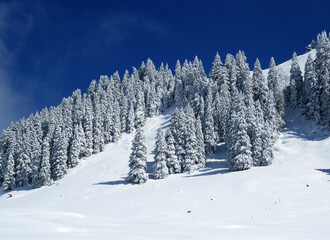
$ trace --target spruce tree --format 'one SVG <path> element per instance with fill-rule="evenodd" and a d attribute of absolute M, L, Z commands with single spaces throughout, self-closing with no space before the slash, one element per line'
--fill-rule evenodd
<path fill-rule="evenodd" d="M 290 72 L 290 80 L 289 95 L 289 99 L 291 103 L 294 107 L 298 107 L 302 102 L 302 87 L 303 81 L 302 72 L 301 72 L 296 53 L 294 52 L 292 59 L 291 67 Z"/>
<path fill-rule="evenodd" d="M 190 173 L 198 169 L 198 165 L 196 163 L 198 162 L 197 147 L 196 129 L 195 124 L 195 118 L 193 112 L 193 111 L 189 105 L 188 105 L 186 109 L 186 120 L 187 124 L 185 140 L 185 155 L 183 163 L 183 170 L 184 172 L 188 172 Z"/>
<path fill-rule="evenodd" d="M 81 144 L 82 139 L 80 139 L 79 132 L 79 125 L 77 123 L 74 128 L 73 138 L 70 145 L 69 156 L 68 163 L 68 167 L 71 168 L 72 168 L 78 165 L 78 161 L 79 159 L 82 146 L 82 142 Z"/>
<path fill-rule="evenodd" d="M 304 99 L 305 113 L 308 118 L 313 118 L 317 120 L 318 121 L 320 120 L 319 113 L 320 115 L 319 90 L 319 85 L 316 77 L 315 66 L 314 62 L 310 54 L 309 54 L 307 60 L 305 64 L 305 71 L 303 87 Z"/>
<path fill-rule="evenodd" d="M 285 113 L 284 104 L 285 101 L 284 98 L 283 88 L 281 85 L 281 83 L 278 71 L 277 70 L 276 64 L 274 59 L 272 57 L 271 60 L 268 75 L 268 84 L 270 91 L 273 95 L 274 96 L 275 106 L 278 113 L 281 117 L 284 122 Z"/>
<path fill-rule="evenodd" d="M 210 102 L 210 107 L 208 107 L 205 117 L 205 124 L 204 136 L 205 148 L 205 152 L 206 154 L 210 154 L 214 153 L 216 145 L 216 140 L 214 126 L 214 122 L 212 112 L 213 114 L 213 109 L 211 104 Z"/>
<path fill-rule="evenodd" d="M 262 164 L 260 163 L 263 162 L 263 154 L 264 148 L 263 150 L 263 145 L 264 129 L 264 123 L 265 125 L 263 110 L 262 112 L 261 106 L 259 101 L 258 99 L 255 103 L 255 120 L 253 123 L 253 133 L 251 137 L 250 136 L 251 142 L 251 144 L 252 148 L 251 148 L 253 163 L 254 166 L 258 166 Z"/>
<path fill-rule="evenodd" d="M 134 139 L 132 143 L 132 151 L 129 160 L 129 166 L 130 170 L 128 174 L 128 180 L 132 183 L 138 184 L 142 184 L 146 182 L 148 178 L 148 176 L 146 172 L 147 167 L 146 164 L 147 160 L 146 153 L 147 155 L 147 150 L 145 144 L 145 137 L 143 131 L 139 126 L 136 131 Z"/>
<path fill-rule="evenodd" d="M 271 57 L 267 79 L 268 83 L 268 87 L 270 91 L 274 91 L 274 87 L 276 80 L 277 82 L 276 78 L 278 77 L 277 68 L 276 70 L 276 65 L 275 61 L 273 57 Z"/>
<path fill-rule="evenodd" d="M 223 69 L 222 62 L 219 53 L 217 52 L 213 62 L 212 65 L 212 67 L 209 76 L 210 76 L 210 80 L 219 87 L 221 85 L 221 81 Z"/>
<path fill-rule="evenodd" d="M 183 107 L 183 89 L 182 76 L 182 72 L 181 65 L 178 59 L 176 64 L 175 71 L 175 78 L 174 76 L 175 81 L 174 98 L 176 107 L 178 108 Z"/>
<path fill-rule="evenodd" d="M 61 130 L 59 126 L 56 126 L 55 132 L 54 135 L 54 143 L 52 151 L 53 151 L 52 156 L 52 168 L 51 166 L 52 172 L 52 178 L 55 180 L 61 179 L 67 172 L 67 148 L 68 146 L 65 134 L 66 133 L 62 130 Z"/>
<path fill-rule="evenodd" d="M 234 96 L 234 101 L 232 107 L 230 118 L 230 122 L 227 135 L 226 134 L 227 154 L 227 160 L 229 164 L 231 170 L 235 171 L 248 169 L 252 167 L 253 163 L 252 155 L 251 150 L 251 144 L 250 139 L 247 133 L 247 125 L 245 120 L 245 116 L 246 108 L 243 102 L 242 96 L 237 93 Z"/>
<path fill-rule="evenodd" d="M 133 103 L 130 100 L 128 106 L 128 113 L 126 123 L 126 129 L 127 133 L 131 133 L 133 131 L 135 123 L 135 119 Z"/>
<path fill-rule="evenodd" d="M 6 191 L 12 190 L 16 187 L 15 182 L 15 174 L 14 157 L 12 152 L 9 152 L 7 161 L 6 166 L 4 172 L 4 178 L 2 186 L 3 190 Z"/>
<path fill-rule="evenodd" d="M 196 151 L 197 149 L 197 159 L 198 159 L 196 164 L 197 164 L 197 169 L 204 168 L 206 164 L 205 150 L 204 137 L 202 129 L 202 124 L 200 118 L 197 118 L 196 121 L 196 132 L 197 146 Z"/>
<path fill-rule="evenodd" d="M 89 96 L 85 94 L 84 95 L 84 102 L 85 112 L 83 120 L 83 126 L 85 135 L 86 145 L 84 156 L 88 157 L 92 154 L 93 150 L 93 112 L 91 100 Z"/>
<path fill-rule="evenodd" d="M 166 144 L 164 136 L 162 131 L 161 128 L 160 128 L 157 133 L 156 139 L 155 154 L 154 158 L 155 162 L 153 166 L 153 175 L 155 179 L 162 179 L 168 176 L 169 172 L 169 170 L 167 166 L 166 157 Z"/>
<path fill-rule="evenodd" d="M 181 166 L 176 155 L 175 146 L 175 141 L 171 131 L 171 128 L 169 128 L 167 132 L 166 139 L 166 146 L 167 144 L 166 153 L 166 159 L 167 165 L 169 172 L 169 174 L 175 174 L 181 172 Z"/>
<path fill-rule="evenodd" d="M 40 170 L 38 173 L 38 178 L 33 182 L 34 187 L 39 187 L 43 186 L 48 185 L 51 183 L 51 178 L 50 159 L 50 155 L 49 140 L 50 139 L 46 138 L 42 145 L 42 154 Z"/>
<path fill-rule="evenodd" d="M 142 90 L 138 90 L 137 100 L 135 114 L 135 125 L 136 127 L 140 127 L 144 126 L 145 122 L 145 112 L 146 112 L 144 99 L 144 95 Z"/>
<path fill-rule="evenodd" d="M 315 67 L 318 83 L 319 88 L 317 92 L 319 95 L 319 113 L 320 123 L 330 125 L 330 82 L 329 71 L 330 65 L 329 67 L 330 57 L 330 44 L 329 40 L 325 31 L 318 35 L 317 40 L 317 45 L 315 63 Z"/>

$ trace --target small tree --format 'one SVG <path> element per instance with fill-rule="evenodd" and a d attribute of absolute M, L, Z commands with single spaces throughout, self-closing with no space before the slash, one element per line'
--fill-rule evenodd
<path fill-rule="evenodd" d="M 158 131 L 156 138 L 156 142 L 155 155 L 154 157 L 155 163 L 153 166 L 153 175 L 155 179 L 160 179 L 164 178 L 169 174 L 169 170 L 166 163 L 166 144 L 162 130 L 161 131 L 161 127 Z"/>
<path fill-rule="evenodd" d="M 230 122 L 230 126 L 228 130 L 228 134 L 226 135 L 227 153 L 227 160 L 229 164 L 231 170 L 235 171 L 248 169 L 252 167 L 253 163 L 251 149 L 251 144 L 250 139 L 247 133 L 247 125 L 245 119 L 245 114 L 246 108 L 240 95 L 236 93 L 234 96 L 235 101 L 233 102 L 233 106 L 231 111 Z"/>
<path fill-rule="evenodd" d="M 292 58 L 292 62 L 290 72 L 290 84 L 289 99 L 291 103 L 294 107 L 296 107 L 301 104 L 302 87 L 303 81 L 302 73 L 299 66 L 297 56 L 295 52 L 294 53 Z"/>
<path fill-rule="evenodd" d="M 138 127 L 133 141 L 132 144 L 132 151 L 130 156 L 129 163 L 130 170 L 128 174 L 128 180 L 132 183 L 138 184 L 142 184 L 146 182 L 148 178 L 148 176 L 146 172 L 146 163 L 147 161 L 146 154 L 145 137 L 143 131 L 140 127 Z"/>
<path fill-rule="evenodd" d="M 181 172 L 181 166 L 179 161 L 176 155 L 175 150 L 175 141 L 170 128 L 169 128 L 167 133 L 166 140 L 167 145 L 166 152 L 166 159 L 167 165 L 169 172 L 169 174 L 173 174 Z"/>

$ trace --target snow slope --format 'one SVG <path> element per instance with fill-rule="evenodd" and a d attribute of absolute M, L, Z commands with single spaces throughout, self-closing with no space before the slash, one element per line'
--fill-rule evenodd
<path fill-rule="evenodd" d="M 9 193 L 2 193 L 0 197 L 0 239 L 143 239 L 251 239 L 314 239 L 321 240 L 330 238 L 330 133 L 303 118 L 298 111 L 289 110 L 287 114 L 287 125 L 275 147 L 275 160 L 272 166 L 255 168 L 240 172 L 228 172 L 224 145 L 219 146 L 215 155 L 208 159 L 207 168 L 190 175 L 186 174 L 172 175 L 163 180 L 149 180 L 145 185 L 130 185 L 125 180 L 128 170 L 128 162 L 133 134 L 124 134 L 117 143 L 107 145 L 105 151 L 82 161 L 78 167 L 71 170 L 69 174 L 52 186 L 31 190 L 22 189 Z M 164 114 L 147 120 L 145 129 L 148 153 L 148 170 L 150 173 L 153 159 L 154 138 L 159 127 L 167 128 L 172 108 Z"/>

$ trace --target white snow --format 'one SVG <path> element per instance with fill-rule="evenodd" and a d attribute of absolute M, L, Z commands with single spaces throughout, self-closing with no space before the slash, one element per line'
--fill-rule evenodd
<path fill-rule="evenodd" d="M 207 167 L 193 174 L 176 174 L 162 180 L 149 179 L 145 185 L 132 185 L 125 181 L 128 171 L 128 162 L 133 134 L 124 134 L 117 143 L 107 145 L 105 151 L 84 160 L 64 178 L 51 186 L 33 190 L 21 189 L 7 193 L 0 192 L 0 239 L 109 239 L 122 240 L 141 239 L 145 240 L 176 239 L 251 239 L 255 240 L 262 239 L 314 239 L 321 240 L 330 238 L 330 133 L 303 118 L 298 111 L 289 110 L 287 114 L 287 125 L 275 147 L 275 160 L 272 166 L 254 168 L 250 170 L 238 172 L 228 172 L 224 145 L 219 146 L 217 152 L 208 159 Z M 171 109 L 164 114 L 148 120 L 144 128 L 146 137 L 148 153 L 148 171 L 150 174 L 153 158 L 154 138 L 159 127 L 168 127 Z M 286 71 L 288 62 L 279 66 Z M 305 56 L 298 58 L 301 62 L 306 60 Z"/>

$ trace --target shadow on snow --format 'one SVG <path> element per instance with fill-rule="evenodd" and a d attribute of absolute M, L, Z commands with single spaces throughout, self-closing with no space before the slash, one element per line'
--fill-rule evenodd
<path fill-rule="evenodd" d="M 185 177 L 193 177 L 208 176 L 213 175 L 230 173 L 229 166 L 226 160 L 226 149 L 225 144 L 222 144 L 218 146 L 214 154 L 210 155 L 207 156 L 206 167 L 193 174 Z"/>
<path fill-rule="evenodd" d="M 132 183 L 129 183 L 126 177 L 122 177 L 121 180 L 117 180 L 104 182 L 101 182 L 93 184 L 94 185 L 127 185 Z"/>
<path fill-rule="evenodd" d="M 328 130 L 323 126 L 318 125 L 314 120 L 309 119 L 308 120 L 306 116 L 302 114 L 302 110 L 299 108 L 294 109 L 291 107 L 286 106 L 286 123 L 285 128 L 281 131 L 287 133 L 291 135 L 291 136 L 286 138 L 298 138 L 309 141 L 320 141 L 325 139 L 329 137 L 330 135 L 330 131 Z"/>

